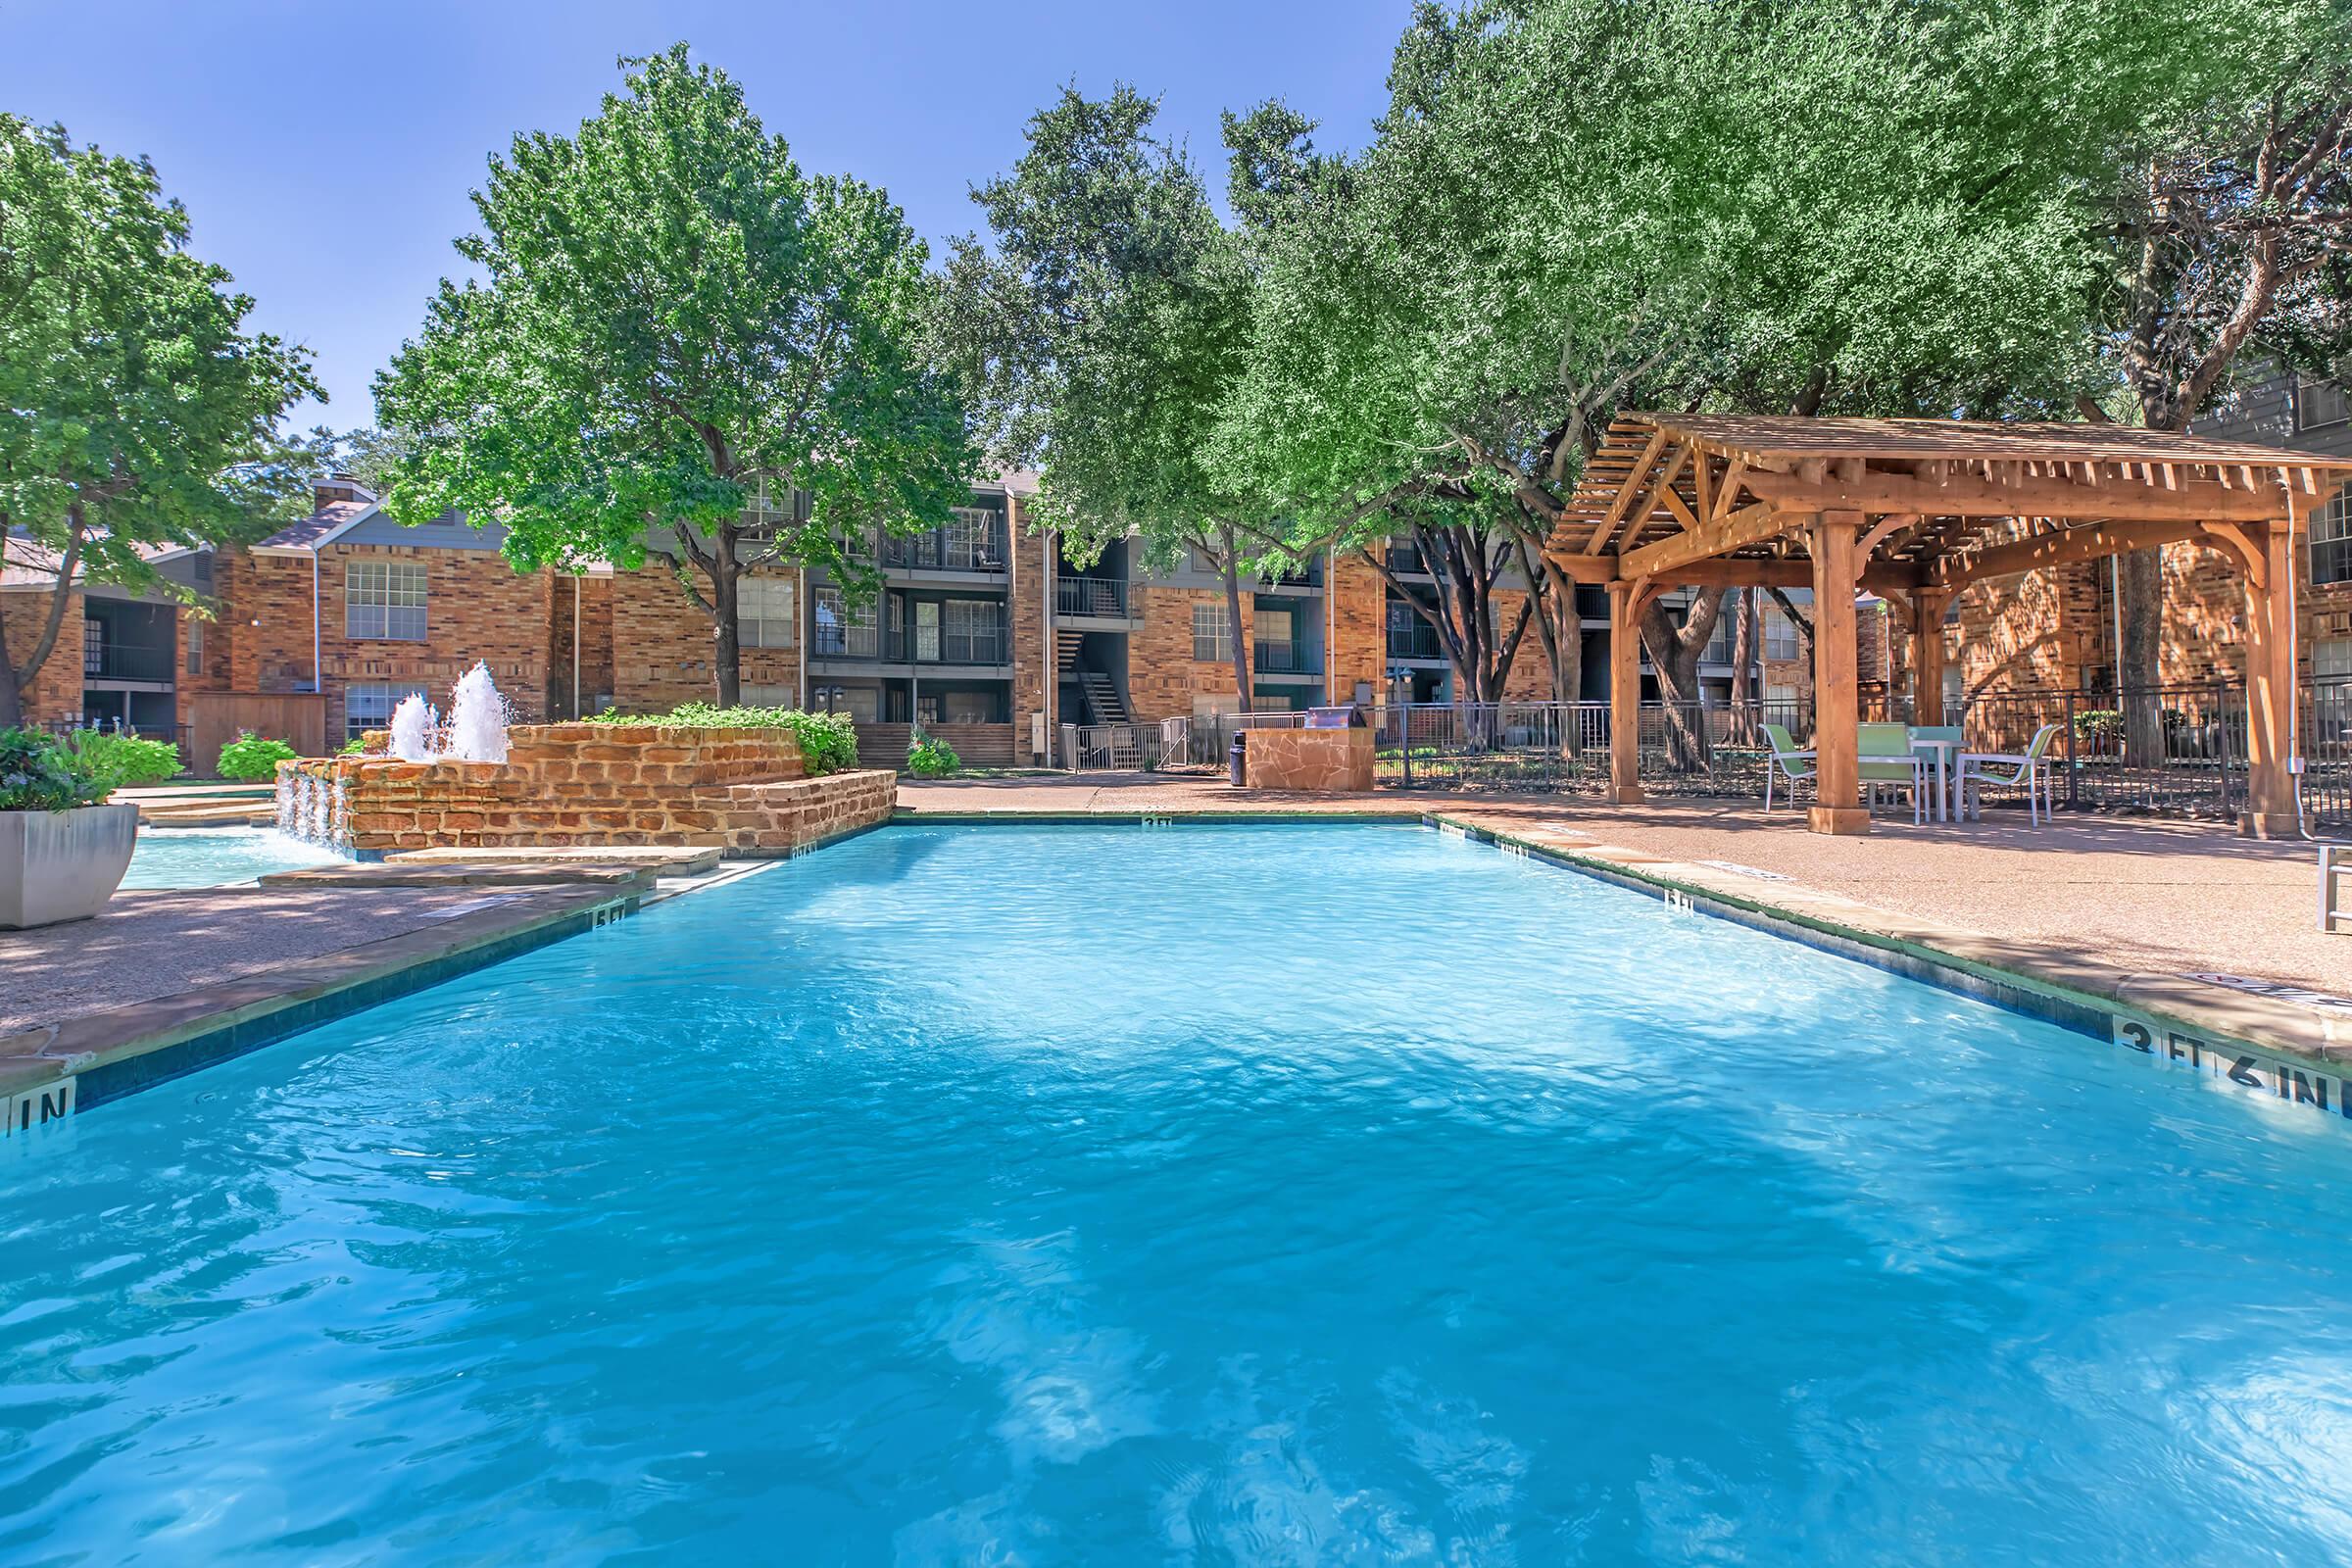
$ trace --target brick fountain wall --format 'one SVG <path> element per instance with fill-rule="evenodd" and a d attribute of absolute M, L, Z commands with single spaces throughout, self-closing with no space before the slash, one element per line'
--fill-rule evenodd
<path fill-rule="evenodd" d="M 279 765 L 281 823 L 363 858 L 411 849 L 632 846 L 717 847 L 739 856 L 780 856 L 888 819 L 895 801 L 895 775 L 886 769 L 807 776 L 797 740 L 789 731 L 564 723 L 511 728 L 506 762 L 406 761 L 373 756 L 301 760 Z"/>

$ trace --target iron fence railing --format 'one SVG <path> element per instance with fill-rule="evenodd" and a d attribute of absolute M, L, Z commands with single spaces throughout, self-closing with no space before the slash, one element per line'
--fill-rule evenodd
<path fill-rule="evenodd" d="M 2242 685 L 2215 683 L 2109 692 L 2002 693 L 1977 696 L 1944 717 L 1959 724 L 1967 752 L 2022 753 L 2044 723 L 2059 726 L 2047 751 L 2060 806 L 2232 816 L 2246 804 L 2246 704 Z M 1597 793 L 1608 783 L 1612 705 L 1595 702 L 1380 704 L 1365 710 L 1375 737 L 1376 782 L 1381 787 Z M 1638 707 L 1638 772 L 1644 791 L 1659 796 L 1762 796 L 1771 749 L 1767 726 L 1781 726 L 1799 747 L 1812 745 L 1815 725 L 1812 702 L 1802 697 L 1741 704 L 1646 702 Z M 2317 826 L 2352 827 L 2352 678 L 2307 691 L 2301 725 L 2306 808 Z M 1185 743 L 1163 745 L 1159 765 L 1222 766 L 1235 728 L 1302 722 L 1300 712 L 1203 715 L 1167 722 L 1185 727 Z M 1911 722 L 1914 707 L 1909 697 L 1866 692 L 1859 716 L 1866 721 Z M 1979 798 L 1997 804 L 2023 804 L 2022 792 L 1986 785 Z"/>

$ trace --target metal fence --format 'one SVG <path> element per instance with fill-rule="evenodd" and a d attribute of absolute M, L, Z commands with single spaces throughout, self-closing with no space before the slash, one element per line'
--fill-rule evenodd
<path fill-rule="evenodd" d="M 2048 750 L 2061 806 L 2228 817 L 2243 808 L 2247 800 L 2246 692 L 2234 682 L 2127 690 L 1998 693 L 1973 698 L 1945 717 L 1961 726 L 1965 750 L 1987 753 L 2021 753 L 2043 724 L 2058 725 Z M 1382 704 L 1365 710 L 1376 740 L 1376 784 L 1386 788 L 1597 793 L 1608 784 L 1612 710 L 1606 702 L 1509 702 L 1494 704 Z M 1812 704 L 1802 698 L 1740 704 L 1645 702 L 1639 707 L 1639 776 L 1644 791 L 1656 797 L 1762 796 L 1771 749 L 1766 726 L 1781 726 L 1799 747 L 1812 744 Z M 2305 693 L 2301 729 L 2305 806 L 2316 826 L 2352 827 L 2352 679 L 2323 683 Z M 1167 720 L 1148 766 L 1222 767 L 1234 729 L 1303 722 L 1301 712 L 1267 712 Z M 1864 694 L 1860 716 L 1867 721 L 1912 721 L 1908 697 Z M 1997 804 L 2022 804 L 2023 793 L 1985 785 L 1979 796 Z"/>

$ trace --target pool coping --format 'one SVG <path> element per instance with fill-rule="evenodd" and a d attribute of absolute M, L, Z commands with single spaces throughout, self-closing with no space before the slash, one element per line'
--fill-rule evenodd
<path fill-rule="evenodd" d="M 573 885 L 494 892 L 495 903 L 370 943 L 316 956 L 180 994 L 89 1012 L 0 1038 L 0 1136 L 12 1138 L 41 1125 L 279 1041 L 296 1033 L 633 914 L 648 894 L 646 886 Z"/>

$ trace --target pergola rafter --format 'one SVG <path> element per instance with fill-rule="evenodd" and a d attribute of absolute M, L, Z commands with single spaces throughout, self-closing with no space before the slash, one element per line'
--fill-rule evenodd
<path fill-rule="evenodd" d="M 1816 605 L 1817 832 L 1867 832 L 1854 747 L 1859 705 L 1853 596 L 1861 588 L 1907 603 L 1920 680 L 1916 717 L 1941 722 L 1942 606 L 1970 584 L 2152 546 L 2194 539 L 2233 561 L 2246 584 L 2251 832 L 2277 831 L 2293 818 L 2293 785 L 2286 754 L 2294 687 L 2290 635 L 2291 537 L 2300 520 L 2352 476 L 2352 460 L 2115 425 L 1636 413 L 1619 416 L 1554 526 L 1545 555 L 1576 582 L 1606 584 L 1612 601 L 1612 798 L 1640 801 L 1636 756 L 1640 610 L 1654 593 L 1687 585 L 1811 587 Z"/>

